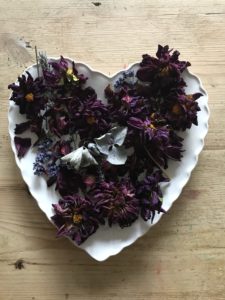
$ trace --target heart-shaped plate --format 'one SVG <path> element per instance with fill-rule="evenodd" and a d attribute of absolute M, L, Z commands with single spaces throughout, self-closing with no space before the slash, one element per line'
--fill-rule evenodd
<path fill-rule="evenodd" d="M 185 70 L 182 75 L 187 84 L 186 93 L 190 94 L 200 92 L 204 95 L 198 101 L 201 110 L 198 114 L 198 126 L 192 126 L 191 129 L 178 134 L 184 138 L 183 147 L 185 149 L 181 162 L 173 161 L 169 161 L 169 166 L 166 172 L 170 179 L 170 183 L 162 183 L 161 186 L 163 193 L 163 207 L 167 212 L 179 195 L 189 179 L 192 171 L 197 164 L 198 156 L 202 149 L 204 144 L 204 139 L 208 130 L 209 111 L 208 106 L 208 97 L 206 92 L 203 88 L 200 79 L 196 76 Z M 84 243 L 79 246 L 95 259 L 99 261 L 103 261 L 113 255 L 117 254 L 125 247 L 129 246 L 142 236 L 155 224 L 160 220 L 162 213 L 155 215 L 153 223 L 150 221 L 146 222 L 139 218 L 131 227 L 127 227 L 122 229 L 118 226 L 109 227 L 101 225 L 97 232 L 88 238 Z M 35 152 L 31 149 L 24 158 L 20 159 L 17 156 L 14 140 L 14 131 L 15 125 L 26 121 L 25 116 L 20 114 L 18 107 L 13 101 L 10 101 L 8 116 L 9 124 L 9 131 L 12 149 L 15 155 L 15 159 L 23 178 L 27 185 L 32 195 L 37 202 L 40 208 L 51 222 L 51 217 L 53 214 L 52 204 L 57 203 L 60 196 L 55 190 L 55 186 L 48 188 L 46 184 L 46 180 L 40 176 L 35 176 L 33 172 L 33 163 L 35 160 Z M 99 99 L 106 101 L 104 94 L 105 87 L 109 84 L 114 84 L 124 71 L 122 70 L 110 77 L 103 73 L 92 69 L 84 63 L 77 62 L 76 67 L 79 73 L 83 74 L 88 77 L 86 85 L 94 87 Z M 32 65 L 25 70 L 30 72 L 33 77 L 37 77 L 37 69 L 36 65 Z M 136 71 L 138 67 L 139 63 L 135 63 L 128 67 L 127 71 Z M 34 135 L 29 133 L 33 143 L 35 140 Z M 67 58 L 68 62 L 72 63 L 71 59 Z M 52 60 L 59 60 L 55 58 L 49 58 Z"/>

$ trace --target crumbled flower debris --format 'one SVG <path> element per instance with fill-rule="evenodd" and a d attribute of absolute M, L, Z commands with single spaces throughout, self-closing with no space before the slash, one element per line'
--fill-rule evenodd
<path fill-rule="evenodd" d="M 8 85 L 12 92 L 11 100 L 19 107 L 19 112 L 25 116 L 27 120 L 20 124 L 16 124 L 14 141 L 19 159 L 23 159 L 31 147 L 36 151 L 36 156 L 33 166 L 34 174 L 45 177 L 48 186 L 54 185 L 60 196 L 58 203 L 53 205 L 53 213 L 52 220 L 58 228 L 58 236 L 67 236 L 79 245 L 103 225 L 113 226 L 117 224 L 122 228 L 130 226 L 139 218 L 153 222 L 156 213 L 165 213 L 163 206 L 163 194 L 160 187 L 160 183 L 170 180 L 164 176 L 164 171 L 168 166 L 169 160 L 181 161 L 183 150 L 183 140 L 180 136 L 180 132 L 190 129 L 193 124 L 198 125 L 197 113 L 200 109 L 197 101 L 201 93 L 185 94 L 186 83 L 181 75 L 191 63 L 179 60 L 180 52 L 171 50 L 168 46 L 159 46 L 155 57 L 144 53 L 137 70 L 124 71 L 120 77 L 111 85 L 105 86 L 106 105 L 97 95 L 94 86 L 88 86 L 88 78 L 78 72 L 75 62 L 71 62 L 62 56 L 57 60 L 48 59 L 45 54 L 39 54 L 37 66 L 39 76 L 35 78 L 28 72 L 19 77 L 18 82 Z M 33 146 L 29 137 L 24 137 L 28 131 L 35 133 L 37 138 Z"/>

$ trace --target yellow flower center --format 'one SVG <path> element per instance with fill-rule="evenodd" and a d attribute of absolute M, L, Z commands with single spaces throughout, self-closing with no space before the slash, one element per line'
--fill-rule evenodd
<path fill-rule="evenodd" d="M 87 123 L 90 125 L 91 125 L 97 122 L 96 121 L 96 120 L 94 116 L 88 116 L 86 119 Z"/>
<path fill-rule="evenodd" d="M 156 129 L 156 128 L 152 123 L 150 124 L 145 126 L 146 129 L 151 128 L 152 129 Z"/>
<path fill-rule="evenodd" d="M 79 79 L 73 74 L 73 70 L 70 68 L 69 68 L 66 73 L 68 80 L 73 81 L 78 81 Z"/>
<path fill-rule="evenodd" d="M 29 93 L 25 96 L 25 100 L 28 102 L 33 102 L 34 101 L 34 97 L 33 93 Z"/>
<path fill-rule="evenodd" d="M 169 70 L 170 72 L 169 67 L 170 66 L 167 66 L 161 69 L 159 74 L 161 75 L 159 76 L 165 76 L 169 75 Z"/>
<path fill-rule="evenodd" d="M 75 224 L 79 224 L 82 220 L 83 218 L 81 214 L 74 214 L 73 217 L 73 221 Z"/>
<path fill-rule="evenodd" d="M 186 95 L 186 99 L 192 101 L 193 100 L 193 96 L 191 95 Z"/>
<path fill-rule="evenodd" d="M 178 104 L 175 104 L 172 108 L 172 113 L 177 114 L 175 115 L 180 115 L 182 111 L 181 108 L 182 107 Z"/>
<path fill-rule="evenodd" d="M 151 117 L 152 119 L 155 117 L 155 113 L 153 113 L 150 115 L 150 119 Z"/>

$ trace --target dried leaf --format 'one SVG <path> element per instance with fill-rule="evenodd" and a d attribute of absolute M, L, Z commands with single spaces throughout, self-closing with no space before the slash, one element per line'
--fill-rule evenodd
<path fill-rule="evenodd" d="M 108 155 L 110 146 L 114 144 L 113 142 L 112 135 L 111 133 L 107 133 L 102 136 L 98 138 L 96 138 L 94 139 L 96 143 L 96 145 L 99 151 L 104 154 L 107 155 Z"/>
<path fill-rule="evenodd" d="M 114 140 L 114 144 L 121 146 L 123 144 L 127 134 L 127 127 L 116 127 L 112 128 L 111 132 L 113 136 Z"/>
<path fill-rule="evenodd" d="M 127 159 L 127 154 L 125 148 L 123 146 L 119 147 L 117 147 L 113 146 L 112 150 L 109 153 L 107 159 L 107 161 L 114 165 L 121 165 L 125 164 L 125 163 Z"/>
<path fill-rule="evenodd" d="M 74 169 L 78 170 L 83 167 L 86 167 L 90 165 L 96 165 L 98 164 L 94 157 L 91 155 L 88 149 L 84 147 L 81 147 L 77 149 L 68 154 L 61 158 L 62 163 L 66 163 L 74 167 Z"/>
<path fill-rule="evenodd" d="M 117 165 L 121 165 L 125 163 L 127 158 L 127 154 L 125 148 L 121 146 L 124 142 L 127 132 L 127 127 L 114 127 L 107 133 L 100 137 L 95 139 L 96 145 L 99 151 L 107 156 L 107 161 L 108 161 L 112 164 Z"/>

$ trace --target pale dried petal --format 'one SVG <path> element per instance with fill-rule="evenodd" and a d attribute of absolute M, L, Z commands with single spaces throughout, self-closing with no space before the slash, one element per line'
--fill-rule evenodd
<path fill-rule="evenodd" d="M 91 155 L 88 149 L 84 147 L 81 147 L 77 149 L 68 154 L 61 158 L 61 161 L 65 163 L 67 163 L 74 167 L 77 171 L 78 170 L 83 167 L 86 167 L 90 165 L 96 165 L 98 164 L 94 157 Z"/>
<path fill-rule="evenodd" d="M 115 127 L 111 129 L 111 132 L 113 136 L 114 142 L 114 144 L 121 146 L 123 144 L 127 134 L 127 127 Z"/>
<path fill-rule="evenodd" d="M 107 159 L 107 161 L 114 165 L 121 165 L 125 164 L 125 163 L 127 159 L 127 154 L 125 148 L 123 146 L 117 147 L 113 146 L 111 151 L 109 153 Z"/>

